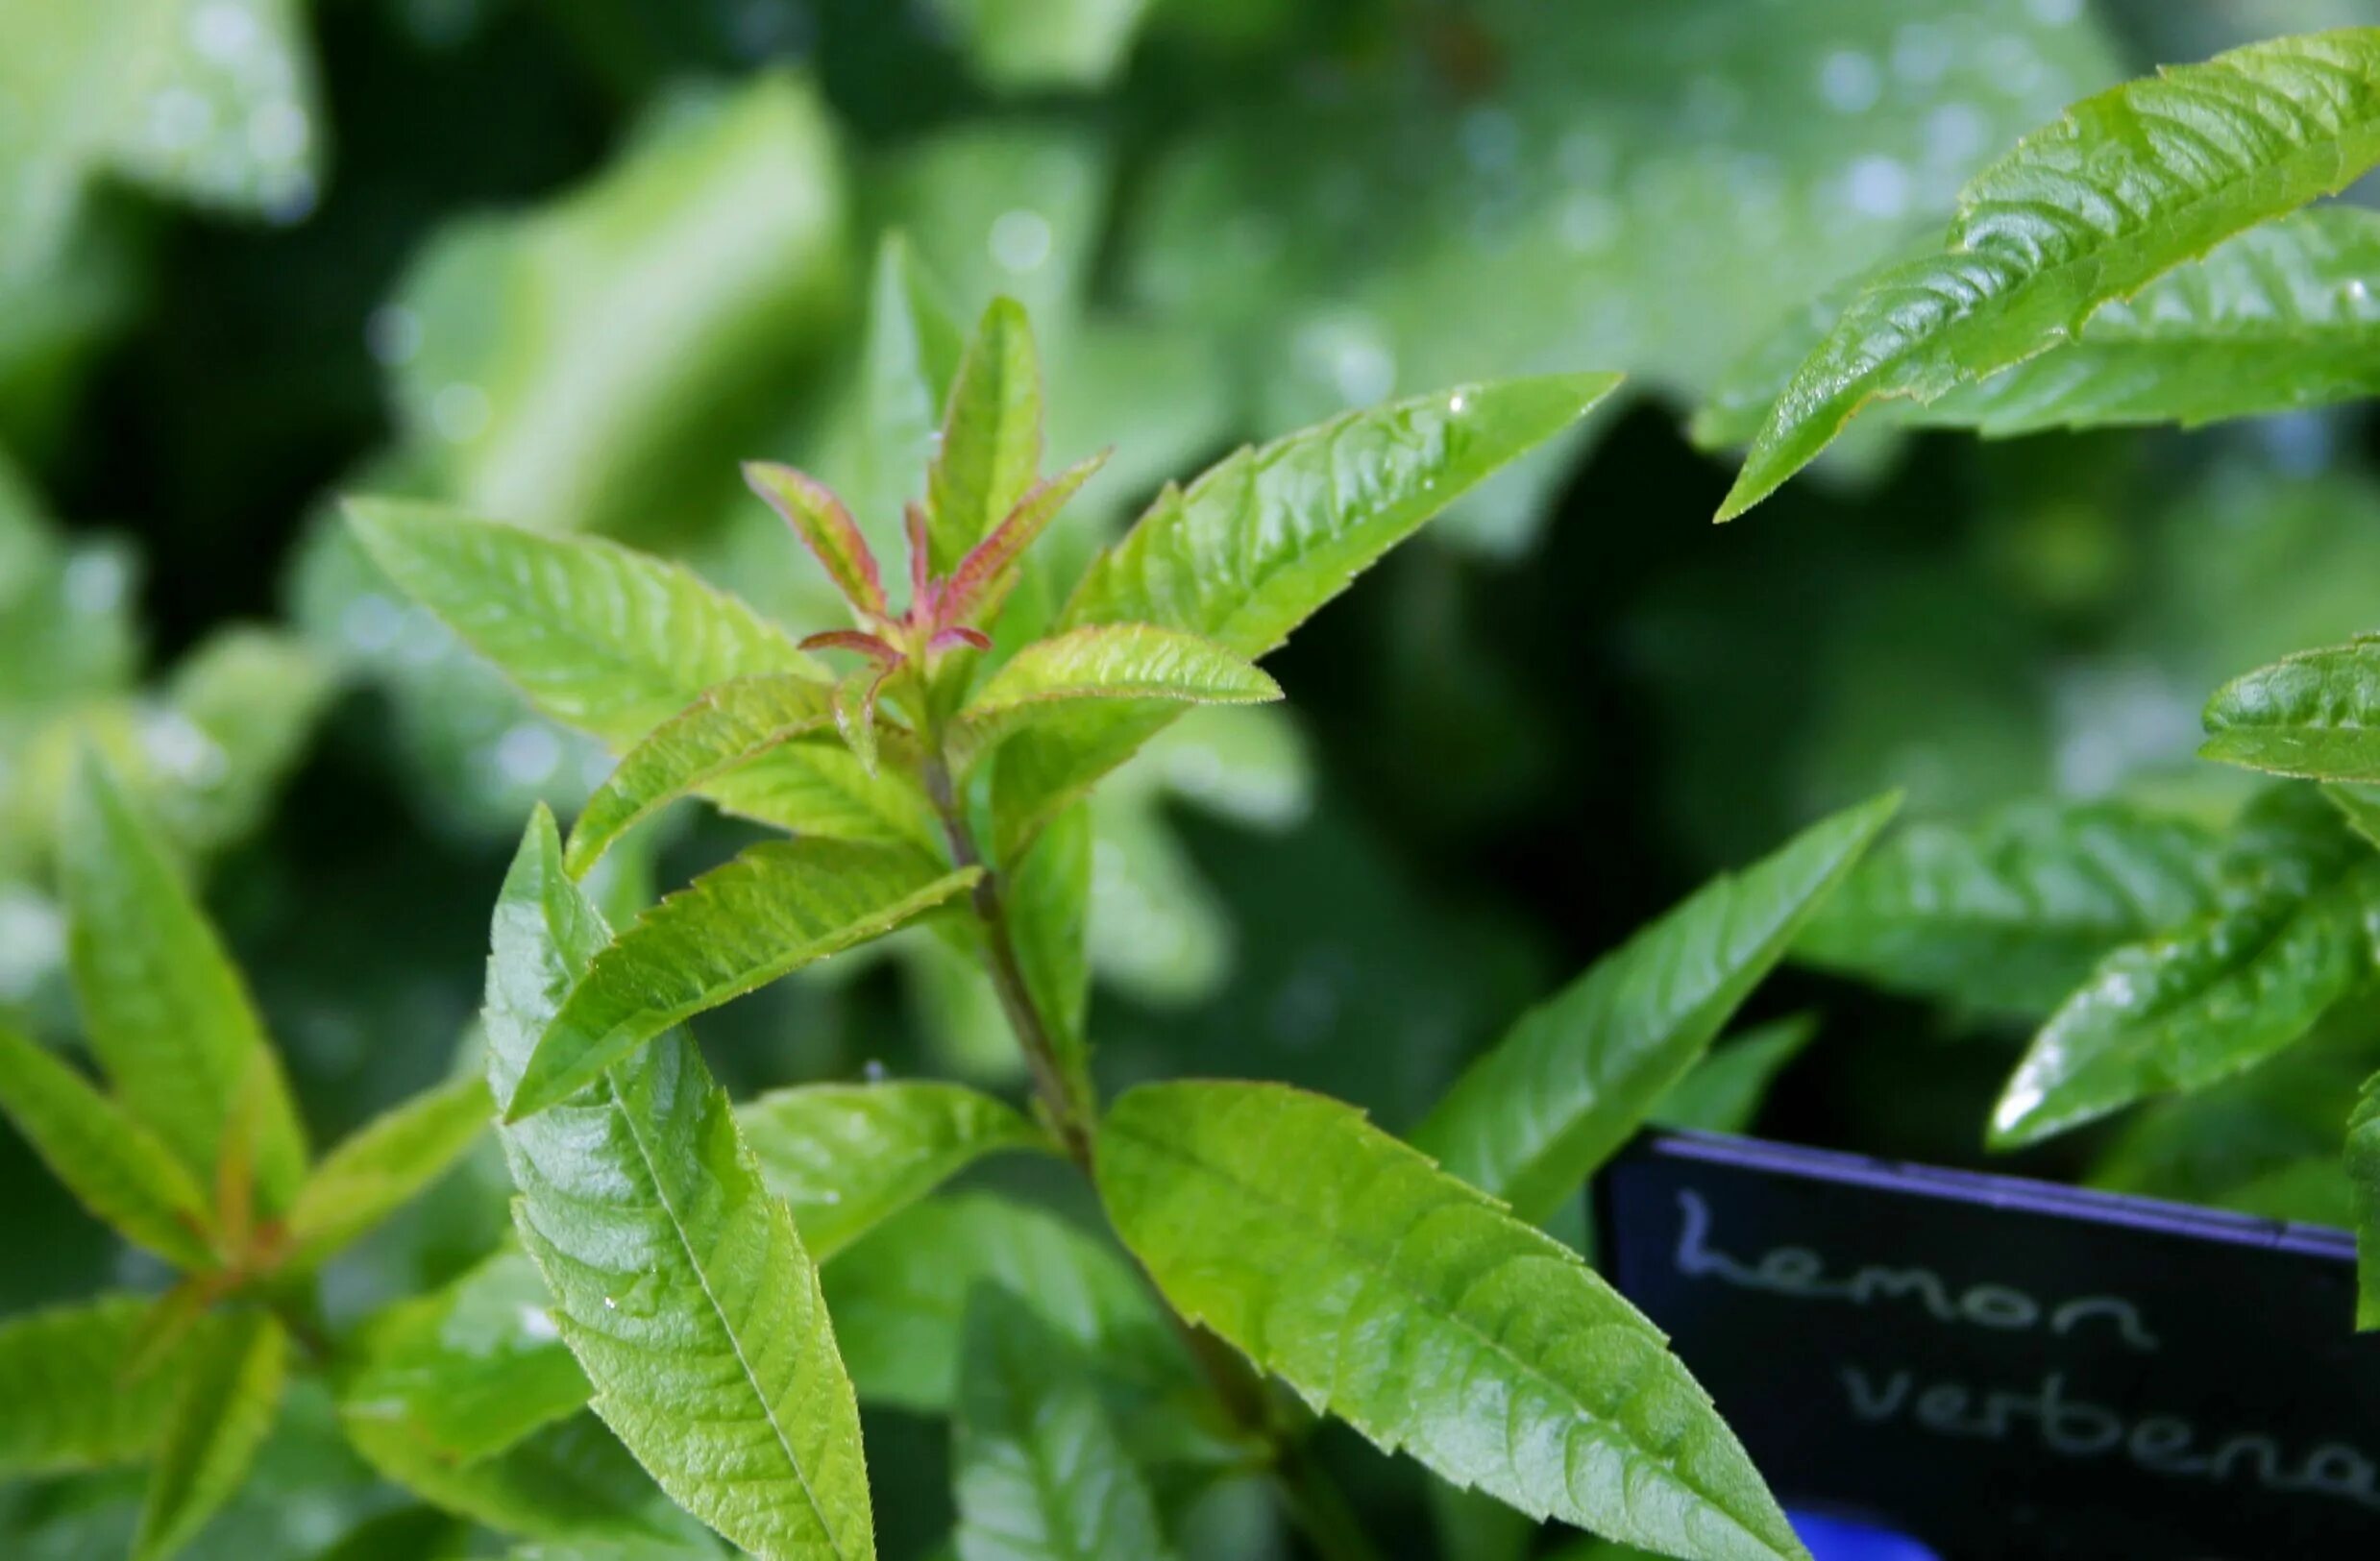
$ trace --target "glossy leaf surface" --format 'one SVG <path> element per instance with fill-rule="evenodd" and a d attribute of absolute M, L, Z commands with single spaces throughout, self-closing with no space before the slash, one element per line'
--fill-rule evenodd
<path fill-rule="evenodd" d="M 1782 957 L 1814 910 L 1845 881 L 1899 804 L 1887 796 L 1824 819 L 1760 864 L 1705 887 L 1522 1018 L 1500 1043 L 1468 1068 L 1415 1134 L 1415 1142 L 1458 1177 L 1510 1205 L 1525 1220 L 1542 1220 L 1614 1151 L 1700 1058 L 1740 1004 Z"/>
<path fill-rule="evenodd" d="M 2209 737 L 2201 755 L 2279 774 L 2351 783 L 2380 781 L 2380 634 L 2337 646 L 2300 652 L 2234 679 L 2216 693 L 2204 713 Z"/>

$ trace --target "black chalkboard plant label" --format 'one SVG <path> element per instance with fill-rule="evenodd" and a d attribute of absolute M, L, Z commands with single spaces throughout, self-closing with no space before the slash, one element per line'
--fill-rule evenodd
<path fill-rule="evenodd" d="M 1602 1249 L 1614 1282 L 1669 1334 L 1787 1503 L 1871 1520 L 1920 1540 L 1949 1561 L 2073 1557 L 2227 1561 L 2372 1555 L 2380 1542 L 2380 1340 L 2356 1336 L 2354 1243 L 2340 1232 L 2000 1177 L 1943 1171 L 1713 1134 L 1650 1134 L 1613 1163 L 1596 1184 Z"/>

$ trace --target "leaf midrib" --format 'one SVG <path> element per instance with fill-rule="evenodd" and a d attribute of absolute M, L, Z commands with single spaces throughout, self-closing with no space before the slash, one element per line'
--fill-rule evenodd
<path fill-rule="evenodd" d="M 1528 1378 L 1549 1389 L 1583 1425 L 1615 1428 L 1620 1439 L 1634 1448 L 1648 1469 L 1667 1482 L 1695 1496 L 1747 1538 L 1779 1555 L 1768 1540 L 1748 1526 L 1714 1497 L 1692 1482 L 1666 1457 L 1650 1447 L 1635 1428 L 1619 1420 L 1607 1421 L 1583 1404 L 1570 1388 L 1522 1357 L 1457 1311 L 1450 1310 L 1407 1281 L 1399 1271 L 1368 1249 L 1349 1240 L 1304 1210 L 1230 1173 L 1215 1162 L 1123 1125 L 1111 1115 L 1103 1131 L 1131 1138 L 1144 1148 L 1206 1174 L 1264 1207 L 1289 1215 L 1409 1299 L 1423 1314 L 1437 1317 Z M 1501 1213 L 1520 1224 L 1493 1198 L 1456 1182 L 1459 1195 L 1474 1199 L 1483 1212 Z M 1569 1262 L 1590 1277 L 1582 1260 L 1547 1237 L 1539 1237 L 1558 1250 L 1541 1256 L 1558 1263 Z M 1504 1459 L 1511 1463 L 1511 1446 L 1508 1435 Z M 1561 1482 L 1567 1494 L 1570 1483 L 1565 1468 Z M 1205 1323 L 1204 1313 L 1194 1313 L 1190 1320 Z M 1411 1445 L 1400 1437 L 1400 1447 Z"/>

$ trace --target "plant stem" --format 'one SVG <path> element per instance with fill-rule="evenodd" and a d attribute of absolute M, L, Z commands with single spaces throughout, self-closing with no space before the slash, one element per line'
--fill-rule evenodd
<path fill-rule="evenodd" d="M 970 900 L 982 933 L 987 971 L 1033 1077 L 1036 1096 L 1068 1158 L 1086 1176 L 1096 1181 L 1092 1135 L 1098 1109 L 1090 1085 L 1061 1059 L 1018 961 L 997 872 L 984 860 L 956 794 L 938 732 L 927 736 L 921 776 L 958 866 L 982 869 Z M 1271 1421 L 1262 1382 L 1227 1345 L 1182 1315 L 1136 1261 L 1163 1313 L 1177 1331 L 1228 1419 L 1270 1448 L 1273 1476 L 1293 1518 L 1324 1561 L 1381 1561 L 1381 1553 L 1366 1536 L 1342 1493 L 1293 1439 L 1282 1435 Z"/>
<path fill-rule="evenodd" d="M 983 871 L 972 892 L 972 905 L 984 937 L 986 965 L 1000 1003 L 1032 1072 L 1037 1095 L 1067 1156 L 1088 1174 L 1092 1169 L 1091 1129 L 1096 1110 L 1073 1085 L 1025 980 L 1017 953 L 997 873 L 985 862 L 955 795 L 946 762 L 936 744 L 929 745 L 922 771 L 926 788 L 942 822 L 957 866 Z"/>

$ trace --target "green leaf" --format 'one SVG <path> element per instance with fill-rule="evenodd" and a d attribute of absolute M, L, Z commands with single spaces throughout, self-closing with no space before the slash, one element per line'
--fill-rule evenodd
<path fill-rule="evenodd" d="M 2282 787 L 2258 800 L 2235 839 L 2225 874 L 2231 880 L 2219 907 L 2157 937 L 2119 948 L 2048 1021 L 2008 1083 L 1993 1113 L 1990 1141 L 1996 1148 L 2021 1148 L 2158 1093 L 2197 1088 L 2246 1068 L 2303 1037 L 2338 1003 L 2370 979 L 2376 956 L 2368 918 L 2380 917 L 2380 859 L 2349 832 L 2334 810 L 2307 789 Z"/>
<path fill-rule="evenodd" d="M 2039 1017 L 2055 1008 L 2109 951 L 2201 915 L 2216 903 L 2219 850 L 2209 831 L 2185 819 L 2160 817 L 2119 801 L 2019 802 L 1967 821 L 1914 821 L 1877 847 L 1841 890 L 1820 909 L 1794 946 L 1793 958 L 1900 991 L 1985 1011 Z"/>
<path fill-rule="evenodd" d="M 382 570 L 552 716 L 624 750 L 729 679 L 805 673 L 825 684 L 831 675 L 770 621 L 679 567 L 599 540 L 546 537 L 434 506 L 397 500 L 357 499 L 348 505 L 356 534 Z M 841 839 L 934 844 L 939 837 L 918 788 L 890 775 L 871 778 L 837 744 L 788 744 L 773 747 L 705 781 L 704 793 L 728 811 L 789 829 Z"/>
<path fill-rule="evenodd" d="M 806 474 L 779 464 L 756 461 L 745 463 L 747 484 L 786 521 L 825 572 L 837 591 L 855 611 L 883 617 L 889 610 L 878 565 L 850 512 L 830 489 Z"/>
<path fill-rule="evenodd" d="M 1387 1451 L 1405 1451 L 1454 1484 L 1480 1488 L 1526 1512 L 1704 1561 L 1804 1555 L 1739 1445 L 1656 1331 L 1572 1252 L 1366 1122 L 1355 1108 L 1276 1085 L 1186 1083 L 1141 1086 L 1119 1098 L 1102 1125 L 1097 1164 L 1101 1194 L 1117 1230 L 1174 1305 L 1288 1380 L 1316 1410 L 1337 1414 Z"/>
<path fill-rule="evenodd" d="M 1060 616 L 1059 629 L 1140 622 L 1200 636 L 1245 659 L 1261 658 L 1370 565 L 1451 502 L 1509 462 L 1573 425 L 1619 383 L 1615 375 L 1573 375 L 1484 383 L 1345 414 L 1256 450 L 1240 450 L 1183 490 L 1167 489 L 1124 538 L 1095 560 Z M 1025 734 L 1003 746 L 994 790 L 1003 845 L 1026 840 L 1062 807 L 1163 728 L 1178 711 L 1127 706 L 1086 714 L 1060 732 Z"/>
<path fill-rule="evenodd" d="M 939 451 L 928 474 L 928 510 L 931 567 L 937 577 L 950 574 L 968 552 L 1003 520 L 1037 479 L 1043 450 L 1043 404 L 1039 361 L 1024 306 L 1006 297 L 992 302 L 961 361 L 949 396 Z"/>
<path fill-rule="evenodd" d="M 685 508 L 688 489 L 729 479 L 733 461 L 764 434 L 761 408 L 788 391 L 840 320 L 849 282 L 848 189 L 834 118 L 814 80 L 767 68 L 721 89 L 671 92 L 592 178 L 532 207 L 444 225 L 405 276 L 391 308 L 419 330 L 391 373 L 393 398 L 411 448 L 435 465 L 438 492 L 474 510 L 546 527 L 620 533 Z"/>
<path fill-rule="evenodd" d="M 1144 14 L 1151 9 L 1149 0 L 930 0 L 945 25 L 953 31 L 978 77 L 998 92 L 1018 94 L 1059 88 L 1092 89 L 1111 83 L 1120 72 Z"/>
<path fill-rule="evenodd" d="M 670 1530 L 682 1521 L 614 1439 L 583 1412 L 591 1387 L 555 1326 L 545 1281 L 527 1255 L 507 1249 L 431 1293 L 396 1304 L 372 1319 L 357 1338 L 339 1390 L 339 1424 L 352 1445 L 384 1477 L 440 1507 L 504 1532 L 543 1539 Z"/>
<path fill-rule="evenodd" d="M 1739 876 L 1722 876 L 1591 966 L 1559 993 L 1525 1015 L 1497 1046 L 1471 1065 L 1413 1137 L 1450 1172 L 1511 1206 L 1526 1220 L 1543 1221 L 1640 1125 L 1649 1111 L 1690 1070 L 1742 1002 L 1782 957 L 1817 907 L 1845 881 L 1898 807 L 1898 797 L 1886 795 L 1824 819 Z"/>
<path fill-rule="evenodd" d="M 260 1311 L 234 1313 L 225 1327 L 198 1338 L 159 1445 L 133 1548 L 134 1561 L 161 1561 L 186 1545 L 240 1486 L 278 1414 L 286 1370 L 287 1338 L 277 1322 Z"/>
<path fill-rule="evenodd" d="M 2365 1083 L 2348 1122 L 2344 1162 L 2354 1189 L 2359 1267 L 2359 1281 L 2356 1327 L 2363 1331 L 2380 1328 L 2380 1074 Z"/>
<path fill-rule="evenodd" d="M 286 1219 L 292 1249 L 288 1261 L 302 1268 L 316 1265 L 368 1232 L 444 1175 L 491 1124 L 494 1107 L 483 1079 L 466 1077 L 422 1094 L 369 1123 L 328 1154 L 301 1188 Z"/>
<path fill-rule="evenodd" d="M 1940 253 L 1873 274 L 1774 405 L 1718 518 L 1727 521 L 1757 503 L 1825 447 L 1865 403 L 1889 397 L 1931 401 L 2070 340 L 2098 310 L 2237 233 L 2343 188 L 2380 159 L 2380 29 L 2350 29 L 2253 44 L 2085 99 L 1968 183 Z"/>
<path fill-rule="evenodd" d="M 2356 784 L 2329 784 L 2322 788 L 2325 795 L 2339 810 L 2354 831 L 2376 848 L 2380 848 L 2380 787 Z"/>
<path fill-rule="evenodd" d="M 858 399 L 863 408 L 856 445 L 857 486 L 848 491 L 863 514 L 897 515 L 906 503 L 923 497 L 922 477 L 934 455 L 941 415 L 966 347 L 966 336 L 932 285 L 905 235 L 890 232 L 880 240 L 870 301 L 868 330 L 861 362 Z"/>
<path fill-rule="evenodd" d="M 1044 1321 L 1110 1372 L 1150 1386 L 1183 1381 L 1189 1366 L 1146 1289 L 1115 1248 L 1046 1209 L 978 1192 L 930 1199 L 904 1209 L 838 1257 L 825 1271 L 825 1287 L 854 1382 L 865 1402 L 923 1414 L 945 1414 L 952 1409 L 961 1369 L 963 1324 L 970 1295 L 985 1285 L 1006 1289 L 1034 1308 Z"/>
<path fill-rule="evenodd" d="M 1897 427 L 1969 427 L 1994 439 L 2042 430 L 2171 423 L 2185 427 L 2326 404 L 2380 393 L 2380 214 L 2344 206 L 2305 210 L 2228 239 L 2201 259 L 2166 274 L 2132 299 L 2104 305 L 2072 341 L 1926 402 L 1892 402 L 1878 411 Z M 1752 440 L 1793 370 L 1820 341 L 1852 290 L 1845 289 L 1808 329 L 1785 332 L 1719 387 L 1693 425 L 1697 444 L 1719 449 Z"/>
<path fill-rule="evenodd" d="M 1198 635 L 1143 624 L 1111 624 L 1080 628 L 1027 645 L 1001 666 L 964 706 L 953 742 L 969 762 L 1020 727 L 1067 722 L 1087 700 L 1156 704 L 1244 704 L 1281 699 L 1280 685 L 1253 663 Z"/>
<path fill-rule="evenodd" d="M 699 790 L 786 742 L 820 731 L 831 722 L 832 686 L 804 672 L 739 677 L 717 685 L 636 742 L 582 809 L 570 836 L 565 861 L 574 876 L 583 876 L 623 835 L 667 803 Z"/>
<path fill-rule="evenodd" d="M 2202 756 L 2284 775 L 2345 782 L 2380 781 L 2380 634 L 2340 646 L 2299 652 L 2233 679 L 2215 694 L 2204 712 L 2209 738 L 2200 750 Z"/>
<path fill-rule="evenodd" d="M 184 1270 L 212 1267 L 209 1237 L 214 1223 L 201 1183 L 163 1142 L 63 1062 L 22 1035 L 0 1024 L 0 1110 L 52 1171 L 92 1212 L 131 1239 Z"/>
<path fill-rule="evenodd" d="M 212 1339 L 197 1337 L 218 1329 L 218 1319 L 203 1319 L 186 1348 L 143 1373 L 125 1369 L 149 1328 L 157 1303 L 153 1298 L 111 1294 L 86 1304 L 26 1313 L 0 1321 L 0 1399 L 9 1408 L 0 1418 L 0 1474 L 22 1476 L 60 1474 L 137 1462 L 150 1454 L 159 1442 L 187 1368 L 213 1349 Z"/>
<path fill-rule="evenodd" d="M 497 667 L 547 713 L 620 747 L 632 744 L 713 687 L 733 678 L 790 672 L 825 673 L 779 629 L 740 601 L 706 585 L 686 569 L 597 539 L 548 537 L 433 505 L 392 500 L 354 500 L 348 507 L 355 533 L 386 574 Z"/>
<path fill-rule="evenodd" d="M 188 888 L 103 766 L 88 760 L 66 803 L 61 842 L 61 879 L 68 913 L 68 961 L 87 1039 L 128 1112 L 154 1131 L 202 1185 L 212 1185 L 235 1115 L 257 1135 L 245 1146 L 265 1208 L 284 1210 L 306 1173 L 306 1141 L 277 1057 L 267 1041 L 242 980 Z"/>
<path fill-rule="evenodd" d="M 856 1409 L 812 1264 L 783 1203 L 767 1194 L 757 1164 L 690 1040 L 677 1032 L 622 1060 L 565 1106 L 503 1132 L 524 1241 L 548 1283 L 556 1324 L 595 1389 L 595 1409 L 678 1504 L 763 1561 L 865 1561 L 875 1549 Z M 500 1103 L 514 1102 L 533 1051 L 608 938 L 601 916 L 564 871 L 557 830 L 542 810 L 533 820 L 497 905 L 485 1016 L 491 1085 Z"/>
<path fill-rule="evenodd" d="M 1090 1074 L 1088 1017 L 1092 976 L 1090 940 L 1095 826 L 1089 807 L 1080 805 L 1060 816 L 1026 850 L 1021 861 L 1008 869 L 1004 883 L 1008 928 L 1023 982 L 1044 1022 L 1062 1069 L 1080 1099 L 1096 1099 Z"/>
<path fill-rule="evenodd" d="M 651 908 L 599 955 L 547 1027 L 506 1105 L 505 1121 L 518 1122 L 567 1098 L 642 1045 L 691 1016 L 728 1002 L 813 962 L 877 938 L 971 888 L 980 869 L 950 870 L 934 859 L 910 850 L 807 839 L 756 845 Z"/>
<path fill-rule="evenodd" d="M 397 1303 L 375 1316 L 355 1342 L 355 1363 L 340 1384 L 339 1412 L 343 1421 L 387 1427 L 439 1460 L 461 1465 L 498 1452 L 585 1406 L 590 1391 L 586 1378 L 561 1340 L 543 1278 L 526 1254 L 506 1249 L 436 1290 Z"/>
<path fill-rule="evenodd" d="M 823 1262 L 978 1159 L 1005 1150 L 1048 1150 L 1047 1136 L 1012 1108 L 990 1096 L 958 1085 L 920 1081 L 851 1085 L 807 1085 L 768 1092 L 737 1108 L 737 1120 L 770 1191 L 789 1204 L 814 1260 Z"/>
<path fill-rule="evenodd" d="M 955 1543 L 960 1561 L 1103 1561 L 1119 1556 L 1160 1561 L 1170 1556 L 1146 1481 L 1129 1458 L 1092 1380 L 1068 1341 L 1010 1292 L 987 1284 L 968 1301 L 962 1375 L 953 1432 L 953 1474 L 958 1522 Z"/>
<path fill-rule="evenodd" d="M 1646 1119 L 1660 1126 L 1732 1134 L 1749 1132 L 1776 1077 L 1814 1039 L 1819 1026 L 1813 1014 L 1796 1014 L 1756 1027 L 1740 1037 L 1717 1046 L 1662 1095 Z"/>

